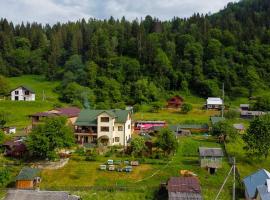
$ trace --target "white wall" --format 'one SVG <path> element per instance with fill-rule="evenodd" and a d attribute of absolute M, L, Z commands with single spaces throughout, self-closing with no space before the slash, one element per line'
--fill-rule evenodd
<path fill-rule="evenodd" d="M 35 94 L 30 92 L 29 90 L 29 95 L 25 95 L 25 91 L 26 91 L 24 88 L 20 87 L 18 88 L 17 89 L 12 91 L 11 94 L 11 100 L 14 101 L 15 101 L 15 96 L 18 96 L 18 101 L 35 101 Z M 16 91 L 18 91 L 18 94 L 15 94 Z"/>
<path fill-rule="evenodd" d="M 111 117 L 111 116 L 104 112 L 105 113 L 100 114 L 97 119 L 98 120 L 98 124 L 97 129 L 98 138 L 100 138 L 100 137 L 105 135 L 109 137 L 109 145 L 112 145 L 113 134 L 113 130 L 114 124 L 115 119 Z M 101 127 L 104 126 L 110 127 L 109 128 L 109 132 L 105 132 L 101 131 Z M 109 117 L 109 122 L 101 122 L 101 118 L 104 117 Z"/>

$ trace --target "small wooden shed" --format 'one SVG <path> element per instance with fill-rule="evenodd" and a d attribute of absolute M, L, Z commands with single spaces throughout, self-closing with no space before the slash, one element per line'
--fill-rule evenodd
<path fill-rule="evenodd" d="M 181 107 L 184 101 L 184 98 L 180 96 L 177 95 L 171 98 L 167 101 L 167 108 L 172 108 L 176 109 Z"/>
<path fill-rule="evenodd" d="M 39 175 L 40 171 L 40 170 L 36 168 L 24 167 L 20 172 L 18 176 L 16 178 L 16 188 L 19 189 L 33 189 L 39 186 L 39 184 L 41 181 L 41 179 Z"/>
<path fill-rule="evenodd" d="M 200 147 L 199 148 L 200 164 L 201 168 L 208 168 L 206 169 L 210 172 L 209 173 L 213 174 L 215 173 L 217 169 L 222 167 L 222 159 L 224 155 L 222 150 L 223 149 L 219 148 Z"/>

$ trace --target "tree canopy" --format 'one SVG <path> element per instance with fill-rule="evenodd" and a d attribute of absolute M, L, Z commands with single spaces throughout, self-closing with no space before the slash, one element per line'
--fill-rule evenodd
<path fill-rule="evenodd" d="M 26 142 L 27 146 L 27 148 L 29 151 L 31 156 L 41 159 L 47 158 L 52 159 L 56 158 L 56 150 L 67 147 L 71 147 L 74 143 L 74 136 L 71 127 L 67 126 L 67 119 L 63 117 L 54 117 L 52 118 L 47 118 L 44 123 L 36 126 L 29 135 Z"/>
<path fill-rule="evenodd" d="M 178 143 L 177 139 L 174 134 L 171 130 L 167 128 L 164 128 L 159 131 L 159 132 L 156 143 L 157 143 L 157 147 L 163 150 L 165 154 L 169 155 L 173 152 L 177 150 L 178 144 Z"/>
<path fill-rule="evenodd" d="M 220 95 L 220 89 L 224 81 L 226 94 L 231 97 L 240 95 L 239 91 L 246 96 L 254 94 L 258 89 L 269 89 L 270 66 L 270 35 L 269 14 L 270 6 L 268 0 L 248 0 L 235 3 L 229 3 L 226 8 L 215 14 L 195 14 L 188 18 L 183 19 L 175 17 L 169 21 L 164 21 L 148 16 L 141 20 L 126 21 L 124 17 L 120 20 L 112 18 L 109 20 L 85 19 L 75 22 L 61 23 L 43 26 L 37 23 L 31 23 L 14 24 L 6 19 L 0 19 L 0 74 L 7 76 L 18 76 L 24 74 L 43 74 L 50 80 L 60 80 L 63 87 L 59 91 L 62 100 L 68 102 L 73 101 L 74 98 L 66 97 L 66 87 L 73 88 L 75 83 L 84 88 L 89 88 L 92 92 L 92 105 L 100 107 L 113 107 L 118 103 L 132 104 L 158 101 L 166 99 L 167 94 L 181 91 L 187 93 L 191 92 L 203 97 Z"/>
<path fill-rule="evenodd" d="M 258 117 L 251 122 L 246 135 L 242 136 L 245 143 L 246 144 L 244 148 L 247 152 L 250 156 L 251 155 L 255 156 L 259 158 L 263 155 L 266 159 L 268 157 L 270 148 L 270 116 L 269 114 L 267 115 Z"/>

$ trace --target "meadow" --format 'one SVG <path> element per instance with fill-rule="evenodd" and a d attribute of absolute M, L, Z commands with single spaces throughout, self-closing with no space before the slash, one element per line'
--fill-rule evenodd
<path fill-rule="evenodd" d="M 31 102 L 19 101 L 1 100 L 0 103 L 0 111 L 4 111 L 8 113 L 8 117 L 7 126 L 14 126 L 18 128 L 19 134 L 26 127 L 31 124 L 30 120 L 29 115 L 33 114 L 37 112 L 45 111 L 49 109 L 52 109 L 55 105 L 59 105 L 60 103 L 58 99 L 58 95 L 54 92 L 54 88 L 60 83 L 56 82 L 46 81 L 45 77 L 41 76 L 33 75 L 26 75 L 24 76 L 8 78 L 11 88 L 14 89 L 19 86 L 23 85 L 30 88 L 35 91 L 36 95 L 36 101 Z"/>
<path fill-rule="evenodd" d="M 61 169 L 55 170 L 43 170 L 42 175 L 43 179 L 41 185 L 41 189 L 70 190 L 79 195 L 84 199 L 103 199 L 108 196 L 112 199 L 154 199 L 161 183 L 165 183 L 172 176 L 180 176 L 180 170 L 189 170 L 197 174 L 202 186 L 202 190 L 204 199 L 214 199 L 214 198 L 222 184 L 224 179 L 230 168 L 230 167 L 225 157 L 223 163 L 223 167 L 214 175 L 210 175 L 207 170 L 200 168 L 198 154 L 198 147 L 202 146 L 213 147 L 220 147 L 220 146 L 213 137 L 193 136 L 191 137 L 184 137 L 179 139 L 179 145 L 177 153 L 168 161 L 164 160 L 157 163 L 150 159 L 146 159 L 145 164 L 135 167 L 132 173 L 117 172 L 101 171 L 98 169 L 99 165 L 105 163 L 108 158 L 104 157 L 101 158 L 97 161 L 86 161 L 81 157 L 76 156 L 72 158 L 68 164 Z M 229 199 L 232 182 L 230 181 L 225 188 L 221 195 L 220 199 Z"/>

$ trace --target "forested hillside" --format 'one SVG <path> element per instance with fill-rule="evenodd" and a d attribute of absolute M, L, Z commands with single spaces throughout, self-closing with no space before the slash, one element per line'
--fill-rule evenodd
<path fill-rule="evenodd" d="M 105 108 L 130 104 L 158 101 L 173 92 L 192 93 L 203 97 L 219 95 L 224 81 L 226 93 L 231 97 L 251 95 L 259 89 L 267 89 L 270 85 L 270 0 L 244 0 L 239 3 L 229 4 L 224 10 L 212 15 L 204 15 L 196 14 L 187 19 L 175 18 L 169 21 L 162 21 L 148 16 L 143 20 L 128 21 L 123 18 L 119 20 L 111 18 L 107 20 L 83 19 L 79 22 L 43 26 L 37 23 L 16 25 L 6 19 L 0 19 L 0 74 L 7 76 L 19 76 L 25 74 L 44 74 L 50 80 L 59 80 L 63 83 L 56 89 L 60 94 L 62 100 L 68 103 L 75 103 L 82 102 L 87 98 L 92 105 L 97 104 L 97 107 Z"/>

